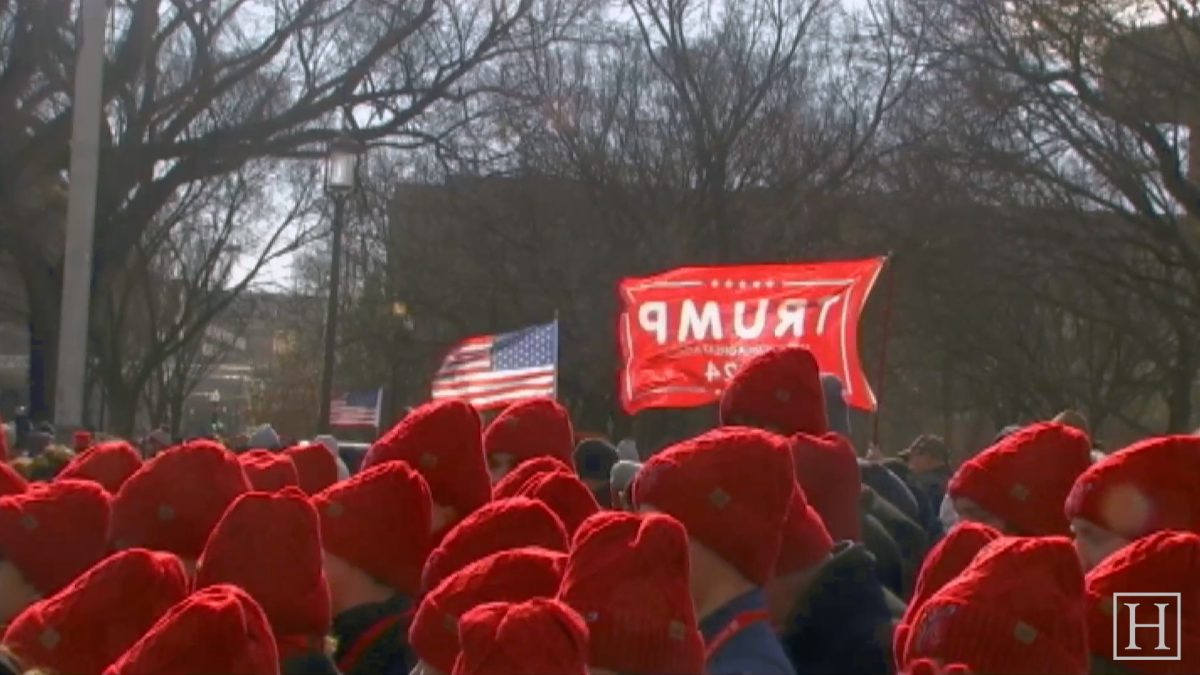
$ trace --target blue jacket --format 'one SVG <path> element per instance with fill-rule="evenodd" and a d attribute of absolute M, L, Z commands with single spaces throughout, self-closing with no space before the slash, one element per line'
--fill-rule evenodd
<path fill-rule="evenodd" d="M 726 641 L 706 662 L 706 675 L 795 675 L 792 667 L 768 620 L 750 623 Z M 767 607 L 764 592 L 757 588 L 734 599 L 700 622 L 700 629 L 706 643 L 711 643 L 717 635 L 737 617 L 746 612 L 764 611 Z"/>
<path fill-rule="evenodd" d="M 417 663 L 407 643 L 408 615 L 412 604 L 404 596 L 397 596 L 387 602 L 364 605 L 352 608 L 335 616 L 333 622 L 333 633 L 338 643 L 334 658 L 339 665 L 363 638 L 372 638 L 366 634 L 384 621 L 394 617 L 394 622 L 387 624 L 385 629 L 366 643 L 359 645 L 353 662 L 342 675 L 407 675 Z"/>
<path fill-rule="evenodd" d="M 891 645 L 891 615 L 869 551 L 861 545 L 842 542 L 835 548 L 833 557 L 824 564 L 780 636 L 786 652 L 797 672 L 802 675 L 839 674 L 856 674 L 885 675 L 892 672 Z"/>

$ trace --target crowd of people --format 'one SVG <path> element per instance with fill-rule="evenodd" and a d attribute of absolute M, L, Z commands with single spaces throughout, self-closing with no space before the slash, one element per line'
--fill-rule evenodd
<path fill-rule="evenodd" d="M 814 673 L 990 673 L 1200 673 L 1200 436 L 1155 437 L 1107 455 L 1097 454 L 1079 415 L 1004 430 L 993 444 L 956 467 L 942 439 L 924 435 L 897 457 L 860 456 L 847 438 L 848 424 L 838 382 L 822 377 L 810 352 L 795 348 L 767 352 L 744 365 L 721 397 L 720 426 L 642 459 L 597 438 L 576 443 L 568 413 L 551 399 L 514 403 L 484 427 L 476 410 L 461 401 L 442 401 L 419 406 L 372 444 L 357 472 L 350 476 L 328 440 L 280 448 L 266 435 L 238 453 L 209 438 L 157 449 L 149 459 L 127 442 L 80 439 L 70 461 L 37 478 L 0 463 L 0 673 L 242 675 L 560 675 L 782 675 Z M 1112 661 L 1113 594 L 1130 592 L 1182 593 L 1181 661 Z"/>

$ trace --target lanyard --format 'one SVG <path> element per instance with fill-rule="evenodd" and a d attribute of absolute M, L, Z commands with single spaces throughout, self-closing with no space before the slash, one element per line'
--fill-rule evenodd
<path fill-rule="evenodd" d="M 730 640 L 745 629 L 755 623 L 769 621 L 771 615 L 765 610 L 752 610 L 739 613 L 720 631 L 706 644 L 706 660 L 710 659 Z"/>
<path fill-rule="evenodd" d="M 351 673 L 359 660 L 372 643 L 376 640 L 385 632 L 397 624 L 402 618 L 398 615 L 390 615 L 380 619 L 358 637 L 352 645 L 337 662 L 338 671 L 344 674 Z"/>

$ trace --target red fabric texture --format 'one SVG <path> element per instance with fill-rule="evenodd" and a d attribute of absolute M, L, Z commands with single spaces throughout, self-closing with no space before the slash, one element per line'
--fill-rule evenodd
<path fill-rule="evenodd" d="M 775 576 L 786 576 L 810 569 L 827 558 L 833 548 L 833 540 L 818 512 L 806 501 L 803 489 L 797 485 L 788 510 L 787 518 L 783 527 L 780 553 L 776 565 Z"/>
<path fill-rule="evenodd" d="M 113 516 L 109 538 L 114 548 L 144 548 L 175 553 L 184 559 L 195 560 L 201 554 L 212 530 L 227 508 L 237 497 L 250 489 L 246 476 L 234 455 L 213 441 L 194 441 L 170 449 L 147 461 L 124 483 L 113 501 Z"/>
<path fill-rule="evenodd" d="M 568 538 L 572 537 L 581 524 L 588 518 L 601 510 L 592 491 L 573 474 L 565 472 L 545 472 L 529 478 L 518 492 L 518 496 L 523 496 L 543 502 L 559 517 L 565 527 Z"/>
<path fill-rule="evenodd" d="M 1161 531 L 1140 539 L 1116 552 L 1087 574 L 1085 580 L 1089 647 L 1093 655 L 1110 661 L 1113 655 L 1113 593 L 1181 593 L 1180 622 L 1173 611 L 1164 612 L 1165 632 L 1169 636 L 1182 635 L 1181 661 L 1122 661 L 1121 665 L 1137 675 L 1181 675 L 1200 672 L 1200 550 L 1200 536 L 1193 533 Z M 1119 620 L 1128 620 L 1128 615 L 1122 615 Z"/>
<path fill-rule="evenodd" d="M 415 596 L 419 589 L 422 569 L 432 545 L 430 492 L 425 480 L 404 462 L 387 462 L 372 467 L 315 495 L 311 500 L 320 517 L 324 549 L 406 596 Z"/>
<path fill-rule="evenodd" d="M 269 623 L 263 610 L 246 592 L 232 585 L 218 585 L 198 591 L 176 605 L 115 663 L 104 671 L 104 675 L 212 675 L 218 673 L 245 675 L 279 675 L 279 659 Z"/>
<path fill-rule="evenodd" d="M 492 487 L 492 498 L 498 500 L 518 496 L 525 483 L 534 477 L 546 473 L 568 473 L 573 475 L 572 469 L 560 459 L 544 456 L 531 459 L 514 468 L 498 480 Z"/>
<path fill-rule="evenodd" d="M 28 484 L 25 478 L 18 473 L 7 461 L 0 461 L 0 497 L 5 496 L 23 493 L 27 488 Z"/>
<path fill-rule="evenodd" d="M 61 591 L 30 606 L 14 619 L 4 634 L 3 643 L 23 663 L 60 673 L 99 673 L 114 662 L 140 638 L 173 606 L 187 597 L 189 581 L 181 563 L 175 555 L 139 549 L 133 549 L 117 553 L 97 564 Z"/>
<path fill-rule="evenodd" d="M 329 588 L 324 574 L 319 519 L 313 506 L 297 487 L 289 487 L 277 493 L 249 492 L 236 499 L 214 529 L 196 568 L 196 588 L 202 588 L 222 584 L 233 584 L 247 591 L 263 609 L 270 622 L 280 648 L 281 658 L 288 655 L 282 647 L 286 639 L 324 637 L 332 627 Z"/>
<path fill-rule="evenodd" d="M 1130 540 L 1161 530 L 1182 530 L 1200 532 L 1200 457 L 1200 436 L 1171 436 L 1149 439 L 1108 455 L 1082 473 L 1075 482 L 1066 501 L 1065 509 L 1067 518 L 1081 518 Z"/>
<path fill-rule="evenodd" d="M 786 436 L 801 433 L 820 435 L 827 431 L 827 424 L 823 391 L 820 380 L 820 370 L 816 359 L 810 351 L 800 346 L 770 350 L 746 362 L 737 372 L 723 393 L 720 402 L 720 413 L 722 424 L 747 426 L 765 429 Z"/>
<path fill-rule="evenodd" d="M 253 491 L 276 492 L 288 487 L 299 487 L 299 477 L 298 472 L 290 456 L 283 453 L 264 450 L 254 450 L 238 455 L 238 459 Z"/>
<path fill-rule="evenodd" d="M 939 590 L 919 609 L 913 621 L 899 669 L 904 671 L 911 662 L 925 657 L 944 663 L 962 663 L 974 672 L 1018 675 L 1052 673 L 1087 673 L 1090 664 L 1083 607 L 1083 574 L 1072 542 L 1064 537 L 1023 538 L 1005 537 L 986 545 L 962 574 Z"/>
<path fill-rule="evenodd" d="M 542 502 L 522 497 L 491 502 L 452 528 L 427 559 L 423 574 L 422 589 L 434 588 L 450 575 L 477 560 L 497 552 L 529 546 L 536 546 L 552 550 L 566 552 L 570 542 L 561 520 Z"/>
<path fill-rule="evenodd" d="M 304 492 L 309 495 L 314 495 L 334 484 L 338 481 L 338 473 L 337 462 L 329 449 L 320 444 L 311 444 L 302 446 L 293 446 L 285 450 L 284 454 L 291 458 L 297 472 L 299 485 Z"/>
<path fill-rule="evenodd" d="M 111 497 L 94 482 L 69 480 L 31 486 L 26 492 L 0 498 L 0 552 L 21 572 L 24 579 L 44 597 L 56 593 L 105 556 L 107 549 L 105 535 L 110 521 Z"/>
<path fill-rule="evenodd" d="M 640 515 L 606 511 L 589 518 L 577 532 L 558 597 L 585 619 L 589 634 L 589 666 L 619 673 L 662 673 L 683 674 L 703 672 L 705 660 L 704 643 L 698 629 L 689 588 L 689 546 L 685 529 L 675 518 L 661 514 Z"/>
<path fill-rule="evenodd" d="M 112 495 L 117 494 L 123 485 L 142 465 L 141 457 L 130 444 L 124 441 L 113 441 L 96 444 L 70 461 L 64 469 L 58 474 L 57 479 L 69 479 L 90 480 L 99 484 Z"/>
<path fill-rule="evenodd" d="M 569 607 L 555 600 L 536 598 L 522 603 L 490 603 L 473 608 L 462 617 L 459 624 L 461 651 L 451 675 L 587 675 L 587 628 L 583 620 Z"/>
<path fill-rule="evenodd" d="M 455 508 L 459 519 L 464 518 L 491 499 L 490 479 L 483 451 L 479 414 L 467 403 L 455 400 L 428 403 L 414 410 L 374 443 L 364 458 L 363 470 L 387 461 L 404 460 L 427 480 L 434 503 Z"/>
<path fill-rule="evenodd" d="M 85 431 L 76 431 L 73 435 L 73 451 L 77 453 L 81 453 L 91 447 L 93 440 L 93 436 L 91 432 Z"/>
<path fill-rule="evenodd" d="M 862 484 L 856 453 L 847 439 L 833 432 L 819 437 L 800 433 L 790 438 L 792 454 L 795 464 L 797 482 L 804 491 L 807 501 L 821 516 L 831 537 L 836 541 L 861 541 L 861 525 L 859 502 Z"/>
<path fill-rule="evenodd" d="M 570 465 L 574 448 L 574 434 L 568 413 L 561 405 L 551 399 L 534 399 L 513 404 L 500 413 L 485 430 L 483 441 L 486 455 L 505 454 L 512 456 L 515 466 L 537 457 L 553 457 Z"/>
<path fill-rule="evenodd" d="M 567 554 L 536 547 L 526 547 L 496 553 L 470 564 L 446 578 L 422 599 L 408 632 L 409 643 L 418 658 L 443 673 L 450 672 L 459 653 L 458 624 L 462 614 L 479 605 L 492 602 L 520 602 L 537 597 L 552 598 L 558 591 L 566 563 Z"/>
<path fill-rule="evenodd" d="M 793 458 L 786 439 L 763 430 L 725 426 L 663 450 L 644 464 L 632 487 L 633 501 L 639 508 L 647 506 L 676 517 L 686 528 L 689 536 L 713 551 L 755 585 L 764 586 L 773 573 L 782 544 L 782 530 L 795 487 Z"/>
<path fill-rule="evenodd" d="M 967 497 L 993 515 L 1003 520 L 1013 533 L 1027 536 L 1070 535 L 1069 520 L 1063 515 L 1063 505 L 1074 482 L 1088 467 L 1091 461 L 1091 444 L 1087 434 L 1074 428 L 1054 423 L 1042 423 L 1027 427 L 1008 436 L 963 464 L 949 482 L 948 491 L 952 498 Z"/>

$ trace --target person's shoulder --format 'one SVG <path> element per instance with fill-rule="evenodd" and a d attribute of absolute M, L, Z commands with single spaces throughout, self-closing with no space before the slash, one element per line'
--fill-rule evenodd
<path fill-rule="evenodd" d="M 749 626 L 734 637 L 708 661 L 707 668 L 708 675 L 794 675 L 794 670 L 780 642 L 767 624 L 761 623 Z"/>

